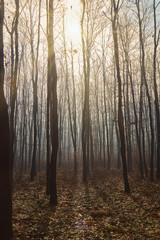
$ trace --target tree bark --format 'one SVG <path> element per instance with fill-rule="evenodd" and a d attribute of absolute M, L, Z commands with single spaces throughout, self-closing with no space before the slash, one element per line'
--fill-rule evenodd
<path fill-rule="evenodd" d="M 86 182 L 89 171 L 89 75 L 87 75 L 88 71 L 87 67 L 89 67 L 89 65 L 87 61 L 86 60 L 85 46 L 84 37 L 84 25 L 85 7 L 85 0 L 82 1 L 83 7 L 81 25 L 81 33 L 82 45 L 83 63 L 84 82 L 84 105 L 82 115 L 82 142 L 83 160 L 83 182 Z"/>
<path fill-rule="evenodd" d="M 156 2 L 157 1 L 153 0 L 153 4 L 154 18 L 154 47 L 153 64 L 153 73 L 154 87 L 155 105 L 156 116 L 157 134 L 157 144 L 156 148 L 157 162 L 157 169 L 156 178 L 159 179 L 160 179 L 160 115 L 159 104 L 159 100 L 157 86 L 157 79 L 156 74 L 157 66 L 156 62 L 157 54 L 157 49 L 159 42 L 160 32 L 158 33 L 158 37 L 157 35 L 157 31 L 156 8 Z"/>
<path fill-rule="evenodd" d="M 4 95 L 4 89 L 3 91 L 4 83 L 4 62 L 3 41 L 3 28 L 4 6 L 4 0 L 1 0 L 0 5 L 0 239 L 5 240 L 9 240 L 12 236 L 12 204 L 11 183 L 11 171 L 10 148 L 10 139 L 9 124 L 8 109 Z"/>
<path fill-rule="evenodd" d="M 51 155 L 50 172 L 50 204 L 53 205 L 57 204 L 57 195 L 56 176 L 57 157 L 58 149 L 58 122 L 57 103 L 57 75 L 56 68 L 55 55 L 54 48 L 53 29 L 53 0 L 49 0 L 49 26 L 48 39 L 49 43 L 48 50 L 48 58 L 50 69 L 49 67 L 49 72 L 48 77 L 50 78 L 47 80 L 51 82 L 51 132 L 51 137 L 52 151 Z"/>

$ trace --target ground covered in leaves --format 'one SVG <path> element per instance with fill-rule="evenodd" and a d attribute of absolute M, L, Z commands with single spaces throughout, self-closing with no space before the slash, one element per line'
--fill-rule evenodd
<path fill-rule="evenodd" d="M 92 173 L 87 184 L 84 185 L 81 180 L 81 176 L 75 179 L 72 172 L 62 170 L 58 172 L 57 186 L 58 192 L 58 205 L 54 207 L 49 206 L 49 197 L 45 195 L 45 174 L 39 174 L 34 182 L 29 182 L 29 176 L 25 176 L 16 184 L 13 196 L 13 222 L 14 240 L 23 239 L 21 240 L 34 239 L 38 240 L 43 239 L 67 240 L 71 239 L 76 240 L 87 240 L 91 239 L 95 240 L 114 239 L 116 240 L 121 239 L 129 240 L 152 239 L 156 240 L 160 239 L 160 183 L 155 181 L 151 183 L 147 179 L 141 180 L 133 176 L 129 177 L 131 189 L 131 194 L 124 194 L 123 187 L 122 173 L 115 171 L 106 172 L 100 171 L 97 173 Z"/>

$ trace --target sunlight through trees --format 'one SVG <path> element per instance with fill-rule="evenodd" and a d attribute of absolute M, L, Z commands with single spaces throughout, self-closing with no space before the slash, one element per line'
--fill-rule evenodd
<path fill-rule="evenodd" d="M 132 1 L 122 0 L 39 0 L 10 0 L 4 1 L 0 0 L 0 96 L 1 100 L 0 107 L 0 135 L 1 139 L 0 162 L 1 173 L 0 193 L 6 188 L 8 189 L 0 200 L 0 208 L 6 209 L 3 197 L 8 199 L 7 223 L 11 229 L 11 185 L 14 191 L 14 181 L 17 176 L 22 179 L 25 174 L 30 174 L 30 180 L 34 182 L 38 173 L 45 172 L 46 184 L 46 194 L 50 196 L 50 202 L 52 206 L 58 204 L 57 173 L 67 169 L 74 172 L 74 182 L 81 180 L 86 185 L 94 171 L 103 171 L 107 174 L 116 170 L 124 179 L 124 191 L 128 193 L 132 192 L 132 175 L 134 174 L 141 179 L 149 178 L 151 182 L 160 178 L 160 49 L 159 41 L 160 37 L 160 21 L 159 17 L 160 1 L 156 0 L 136 0 Z M 2 229 L 2 221 L 0 217 L 0 229 Z"/>

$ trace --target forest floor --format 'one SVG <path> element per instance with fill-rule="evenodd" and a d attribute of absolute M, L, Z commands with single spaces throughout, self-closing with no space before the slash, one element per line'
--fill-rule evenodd
<path fill-rule="evenodd" d="M 13 240 L 39 239 L 66 240 L 87 240 L 91 239 L 95 240 L 120 239 L 131 240 L 152 239 L 156 240 L 160 239 L 160 185 L 157 181 L 150 183 L 148 179 L 140 180 L 133 176 L 129 176 L 131 190 L 131 194 L 124 193 L 122 174 L 117 171 L 104 172 L 99 170 L 99 173 L 92 173 L 86 185 L 82 183 L 80 176 L 75 180 L 71 172 L 59 170 L 57 179 L 58 203 L 56 207 L 49 206 L 49 197 L 45 195 L 45 174 L 39 174 L 34 182 L 30 182 L 27 175 L 20 181 L 16 184 L 13 196 L 13 226 L 14 236 Z"/>

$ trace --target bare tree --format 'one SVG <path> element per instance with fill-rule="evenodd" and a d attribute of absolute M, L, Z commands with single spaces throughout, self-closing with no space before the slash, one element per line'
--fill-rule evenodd
<path fill-rule="evenodd" d="M 88 172 L 87 167 L 89 160 L 89 76 L 87 75 L 86 56 L 85 50 L 84 33 L 84 20 L 86 4 L 85 5 L 85 0 L 83 0 L 82 3 L 83 6 L 81 24 L 81 31 L 82 45 L 83 63 L 84 84 L 85 88 L 84 99 L 84 104 L 82 116 L 82 141 L 83 159 L 83 181 L 86 182 L 87 180 L 87 176 Z"/>
<path fill-rule="evenodd" d="M 36 53 L 35 64 L 34 61 L 34 57 L 33 40 L 33 32 L 32 19 L 32 15 L 31 18 L 31 43 L 32 61 L 32 67 L 33 65 L 32 71 L 32 75 L 33 93 L 33 110 L 34 128 L 34 143 L 33 150 L 32 163 L 30 175 L 30 178 L 33 182 L 35 175 L 36 177 L 36 170 L 37 172 L 36 165 L 37 147 L 37 114 L 38 110 L 37 95 L 38 74 L 38 59 L 39 53 L 40 35 L 40 28 L 41 10 L 41 0 L 39 2 L 39 12 L 38 29 L 38 36 Z M 34 74 L 34 63 L 35 65 L 35 77 Z M 31 10 L 30 13 L 31 15 Z"/>
<path fill-rule="evenodd" d="M 50 83 L 51 90 L 50 109 L 51 118 L 50 116 L 51 124 L 51 141 L 52 149 L 50 167 L 50 204 L 57 204 L 57 196 L 56 175 L 57 158 L 58 148 L 58 123 L 57 102 L 57 75 L 55 57 L 54 45 L 53 30 L 53 0 L 49 0 L 49 22 L 48 27 L 49 25 L 48 34 L 48 80 Z"/>
<path fill-rule="evenodd" d="M 8 114 L 8 108 L 4 95 L 4 62 L 3 41 L 3 29 L 4 7 L 4 1 L 2 0 L 0 3 L 0 238 L 3 239 L 9 240 L 12 236 L 12 206 L 11 185 L 11 161 L 9 153 L 10 145 L 9 119 Z"/>
<path fill-rule="evenodd" d="M 153 4 L 154 20 L 154 46 L 153 63 L 153 72 L 154 88 L 155 106 L 156 116 L 157 134 L 157 146 L 156 150 L 157 160 L 157 172 L 156 176 L 158 180 L 160 177 L 160 118 L 159 101 L 158 93 L 157 82 L 157 73 L 156 75 L 157 69 L 157 63 L 156 65 L 157 59 L 157 50 L 159 42 L 160 34 L 160 29 L 158 33 L 157 32 L 157 16 L 156 12 L 158 4 L 156 6 L 156 2 L 157 1 L 153 0 Z"/>
<path fill-rule="evenodd" d="M 142 27 L 142 18 L 140 12 L 140 1 L 138 0 L 136 0 L 137 13 L 138 17 L 139 25 L 139 32 L 140 50 L 141 54 L 140 55 L 141 73 L 141 93 L 143 90 L 143 85 L 145 85 L 146 93 L 148 101 L 149 111 L 150 124 L 151 136 L 151 146 L 150 163 L 150 180 L 152 181 L 154 177 L 153 174 L 153 168 L 154 148 L 154 132 L 153 125 L 152 108 L 151 99 L 149 91 L 149 89 L 146 76 L 145 63 L 145 56 L 144 41 Z M 140 101 L 140 105 L 142 105 L 142 98 Z M 141 108 L 140 113 L 142 113 L 142 109 Z"/>
<path fill-rule="evenodd" d="M 118 13 L 120 5 L 120 1 L 112 0 L 111 1 L 111 16 L 112 26 L 112 30 L 114 45 L 114 51 L 116 68 L 118 85 L 118 124 L 120 136 L 121 148 L 121 153 L 123 168 L 123 175 L 125 188 L 125 192 L 128 193 L 130 192 L 130 188 L 129 185 L 127 172 L 126 157 L 125 135 L 124 132 L 124 124 L 122 108 L 122 84 L 120 72 L 119 59 L 118 37 L 117 27 L 118 25 Z"/>

